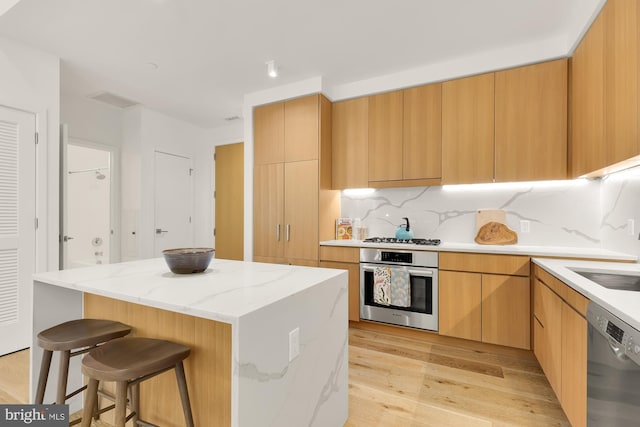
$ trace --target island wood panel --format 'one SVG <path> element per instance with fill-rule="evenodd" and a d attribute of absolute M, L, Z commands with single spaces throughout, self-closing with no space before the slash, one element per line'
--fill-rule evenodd
<path fill-rule="evenodd" d="M 638 56 L 639 52 L 638 29 L 638 0 L 611 0 L 605 6 L 605 104 L 604 108 L 605 116 L 605 135 L 607 159 L 607 166 L 639 154 L 638 129 Z"/>
<path fill-rule="evenodd" d="M 562 339 L 562 300 L 553 292 L 539 280 L 534 280 L 534 308 L 535 312 L 534 325 L 534 353 L 546 375 L 548 380 L 557 396 L 561 397 Z"/>
<path fill-rule="evenodd" d="M 573 427 L 585 427 L 587 423 L 587 320 L 566 304 L 562 304 L 562 343 L 561 372 L 561 391 L 560 401 L 569 421 Z"/>
<path fill-rule="evenodd" d="M 368 188 L 368 115 L 369 103 L 367 97 L 333 103 L 332 109 L 332 188 L 336 189 L 355 188 Z"/>
<path fill-rule="evenodd" d="M 482 278 L 481 274 L 445 271 L 439 271 L 439 300 L 438 304 L 439 316 L 439 334 L 449 336 L 479 341 L 482 339 Z"/>
<path fill-rule="evenodd" d="M 284 162 L 284 133 L 285 129 L 284 120 L 284 102 L 276 103 L 255 107 L 253 111 L 254 141 L 254 164 L 263 164 Z"/>
<path fill-rule="evenodd" d="M 336 262 L 328 261 L 321 261 L 319 266 L 323 268 L 329 268 L 347 270 L 348 272 L 348 305 L 349 321 L 359 321 L 360 319 L 359 311 L 360 305 L 360 279 L 359 281 L 360 270 L 359 263 Z"/>
<path fill-rule="evenodd" d="M 528 277 L 482 274 L 482 341 L 489 343 L 525 349 L 531 349 L 530 322 L 530 312 L 531 300 L 530 281 Z"/>
<path fill-rule="evenodd" d="M 570 110 L 571 121 L 570 150 L 570 175 L 574 178 L 605 167 L 607 159 L 607 148 L 604 142 L 604 22 L 605 12 L 603 10 L 584 37 L 571 59 L 571 87 L 570 91 L 571 95 Z"/>
<path fill-rule="evenodd" d="M 289 100 L 284 103 L 284 161 L 288 162 L 317 159 L 319 158 L 319 101 L 320 95 L 313 95 L 305 97 Z"/>
<path fill-rule="evenodd" d="M 284 163 L 284 170 L 285 183 L 284 210 L 285 225 L 281 237 L 285 239 L 285 257 L 293 258 L 318 262 L 319 204 L 319 173 L 317 160 L 308 160 L 306 161 Z M 287 227 L 289 227 L 289 232 L 287 237 Z"/>
<path fill-rule="evenodd" d="M 422 179 L 441 179 L 442 151 L 442 83 L 437 83 L 404 90 L 403 149 L 403 180 Z"/>
<path fill-rule="evenodd" d="M 254 210 L 257 214 L 253 216 L 254 236 L 254 256 L 261 257 L 284 257 L 285 230 L 284 217 L 284 163 L 260 165 L 254 166 Z M 278 225 L 280 230 L 278 236 Z"/>
<path fill-rule="evenodd" d="M 403 176 L 403 90 L 369 96 L 368 145 L 368 181 L 380 181 L 401 180 Z"/>
<path fill-rule="evenodd" d="M 496 72 L 495 77 L 495 178 L 496 182 L 567 179 L 567 59 L 562 59 Z"/>
<path fill-rule="evenodd" d="M 520 276 L 529 276 L 530 270 L 530 257 L 526 256 L 512 255 L 500 255 L 482 254 L 464 253 L 442 252 L 439 255 L 439 268 L 442 270 L 447 270 L 466 271 L 483 273 L 513 275 Z"/>
<path fill-rule="evenodd" d="M 495 111 L 494 86 L 494 73 L 489 73 L 476 76 L 444 82 L 442 88 L 442 184 L 454 184 L 492 182 L 494 178 L 494 133 Z"/>
<path fill-rule="evenodd" d="M 102 318 L 120 321 L 133 327 L 133 335 L 170 340 L 190 347 L 193 351 L 184 362 L 195 425 L 207 426 L 231 426 L 231 325 L 214 321 L 90 294 L 84 294 L 84 318 Z M 141 384 L 140 408 L 141 418 L 164 427 L 184 427 L 184 417 L 181 406 L 175 375 L 171 370 Z"/>

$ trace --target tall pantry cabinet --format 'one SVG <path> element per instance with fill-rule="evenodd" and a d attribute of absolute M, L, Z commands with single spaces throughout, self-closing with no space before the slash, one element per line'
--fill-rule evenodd
<path fill-rule="evenodd" d="M 257 107 L 254 110 L 254 261 L 318 266 L 320 240 L 333 239 L 335 234 L 335 220 L 340 214 L 339 191 L 331 190 L 331 103 L 323 95 L 318 94 Z"/>

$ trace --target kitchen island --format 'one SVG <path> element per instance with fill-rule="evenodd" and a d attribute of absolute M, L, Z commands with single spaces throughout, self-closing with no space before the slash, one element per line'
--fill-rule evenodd
<path fill-rule="evenodd" d="M 133 325 L 135 335 L 169 339 L 190 346 L 192 352 L 185 365 L 194 418 L 197 426 L 343 426 L 348 416 L 348 376 L 347 272 L 338 270 L 213 259 L 205 273 L 179 276 L 170 272 L 163 259 L 159 258 L 34 275 L 34 313 L 31 370 L 32 398 L 39 373 L 41 353 L 35 338 L 39 331 L 64 321 L 82 317 L 107 318 Z M 142 384 L 141 397 L 142 418 L 163 426 L 184 426 L 174 375 L 169 372 Z M 68 390 L 81 384 L 80 357 L 72 358 Z M 52 401 L 56 378 L 54 359 L 45 402 Z M 72 412 L 81 406 L 80 395 L 70 402 Z"/>

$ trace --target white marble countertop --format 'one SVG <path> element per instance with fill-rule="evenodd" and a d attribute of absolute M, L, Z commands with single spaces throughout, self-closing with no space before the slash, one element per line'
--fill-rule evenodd
<path fill-rule="evenodd" d="M 507 245 L 481 245 L 473 243 L 454 243 L 444 242 L 437 246 L 398 244 L 365 243 L 360 240 L 330 240 L 320 242 L 321 246 L 363 247 L 372 248 L 381 248 L 449 252 L 463 252 L 497 254 L 507 254 L 552 257 L 593 259 L 617 261 L 637 261 L 638 257 L 633 255 L 596 248 L 563 247 L 547 246 Z"/>
<path fill-rule="evenodd" d="M 195 316 L 233 324 L 241 317 L 309 288 L 326 280 L 347 273 L 340 270 L 214 259 L 205 272 L 197 274 L 179 275 L 170 272 L 163 258 L 144 260 L 35 274 L 32 280 L 48 284 Z"/>
<path fill-rule="evenodd" d="M 622 263 L 553 259 L 533 258 L 532 261 L 539 266 L 586 297 L 598 304 L 635 328 L 640 330 L 640 292 L 617 290 L 605 288 L 573 271 L 571 269 L 581 269 L 606 273 L 611 273 L 635 275 L 640 275 L 640 263 Z"/>

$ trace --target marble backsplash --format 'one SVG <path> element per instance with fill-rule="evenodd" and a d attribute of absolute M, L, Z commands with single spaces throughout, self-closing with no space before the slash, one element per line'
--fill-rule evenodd
<path fill-rule="evenodd" d="M 396 227 L 403 222 L 402 217 L 409 217 L 416 237 L 437 238 L 451 242 L 472 243 L 475 236 L 475 217 L 478 209 L 503 209 L 506 213 L 507 225 L 518 233 L 519 244 L 602 248 L 640 255 L 640 243 L 636 238 L 640 224 L 640 167 L 610 176 L 601 180 L 576 180 L 547 183 L 527 183 L 380 189 L 371 195 L 359 196 L 342 195 L 342 217 L 360 218 L 362 225 L 367 227 L 369 236 L 393 236 Z M 635 236 L 629 236 L 628 219 L 634 219 L 636 226 Z M 520 232 L 521 220 L 529 221 L 530 233 Z"/>
<path fill-rule="evenodd" d="M 600 181 L 600 193 L 602 208 L 602 215 L 600 221 L 600 234 L 603 248 L 632 254 L 640 256 L 640 166 L 610 175 Z M 633 230 L 629 223 L 629 219 L 633 221 Z"/>

